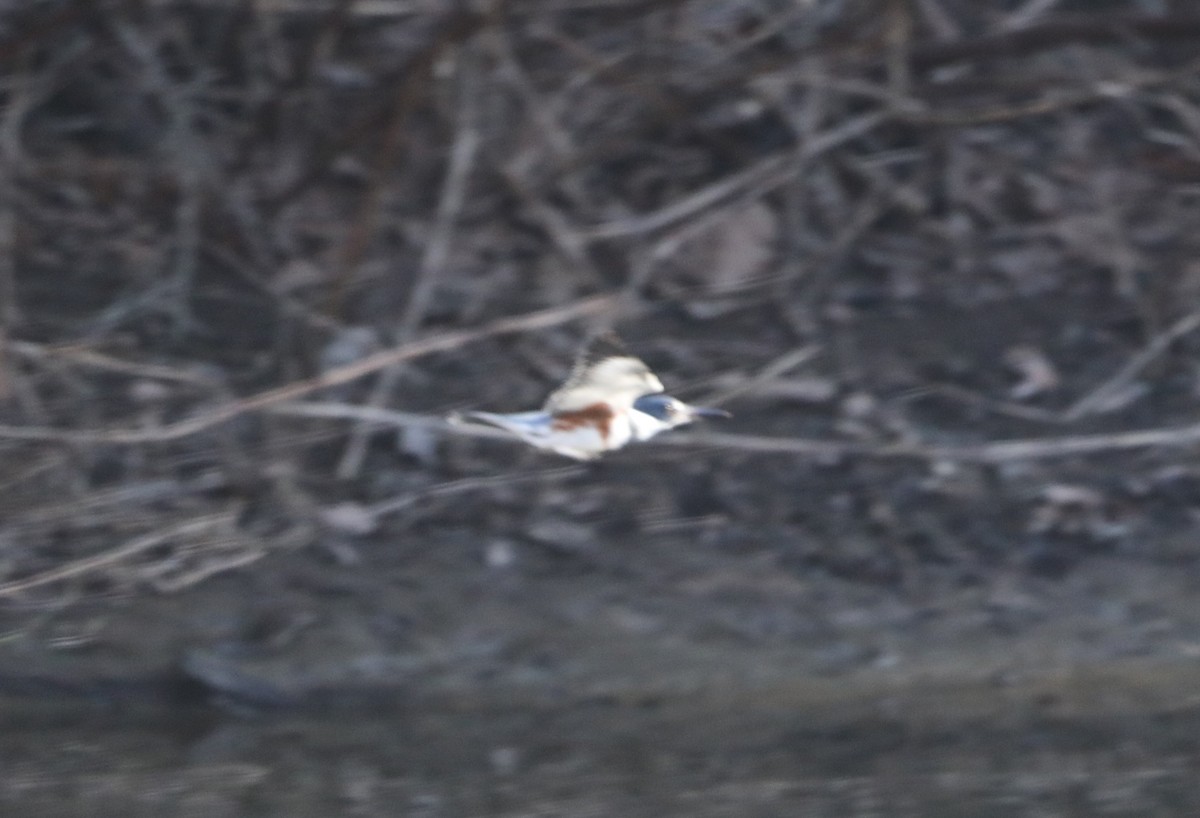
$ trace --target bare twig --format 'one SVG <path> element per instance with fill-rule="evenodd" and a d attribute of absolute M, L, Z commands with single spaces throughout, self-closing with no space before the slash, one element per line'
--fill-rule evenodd
<path fill-rule="evenodd" d="M 114 519 L 128 519 L 133 509 L 175 498 L 189 491 L 190 487 L 176 480 L 159 479 L 133 482 L 128 485 L 91 491 L 81 498 L 11 509 L 4 524 L 10 531 L 14 528 L 31 528 L 70 519 L 78 519 L 86 515 L 92 525 L 108 516 Z"/>
<path fill-rule="evenodd" d="M 15 218 L 9 197 L 11 184 L 6 173 L 0 173 L 0 184 L 6 189 L 0 196 L 0 332 L 15 327 L 20 320 L 20 313 L 13 256 L 14 250 Z M 4 364 L 0 359 L 0 373 Z"/>
<path fill-rule="evenodd" d="M 909 0 L 890 0 L 885 9 L 885 23 L 886 59 L 889 87 L 897 99 L 908 99 L 912 83 L 910 59 L 913 23 Z"/>
<path fill-rule="evenodd" d="M 145 583 L 160 593 L 176 593 L 201 582 L 211 576 L 245 566 L 261 559 L 268 553 L 268 547 L 247 538 L 235 535 L 209 539 L 183 546 L 179 549 L 181 553 L 173 558 L 152 562 L 133 573 L 139 581 Z"/>
<path fill-rule="evenodd" d="M 1003 57 L 1013 58 L 1038 51 L 1078 43 L 1101 43 L 1117 41 L 1133 35 L 1155 41 L 1188 40 L 1200 37 L 1200 16 L 1193 14 L 1164 15 L 1158 14 L 1103 14 L 1094 12 L 1050 17 L 1038 23 L 1017 29 L 1004 29 L 950 42 L 928 43 L 914 47 L 910 56 L 914 70 L 923 71 L 958 62 L 977 62 Z"/>
<path fill-rule="evenodd" d="M 559 306 L 498 320 L 479 328 L 446 332 L 377 353 L 359 361 L 326 372 L 319 376 L 268 390 L 246 398 L 225 403 L 191 418 L 157 428 L 145 429 L 82 430 L 0 425 L 0 439 L 54 441 L 86 444 L 136 445 L 177 440 L 202 432 L 242 415 L 289 401 L 318 390 L 347 383 L 397 363 L 433 353 L 451 350 L 488 337 L 547 328 L 613 309 L 618 296 L 601 294 Z"/>
<path fill-rule="evenodd" d="M 336 138 L 321 146 L 302 173 L 272 197 L 270 211 L 296 199 L 326 175 L 338 157 L 367 133 L 382 127 L 384 141 L 399 147 L 399 139 L 406 133 L 405 124 L 408 113 L 420 95 L 426 92 L 433 66 L 446 51 L 468 40 L 485 24 L 487 18 L 457 5 L 441 18 L 436 29 L 427 42 L 418 52 L 379 78 L 380 87 L 397 87 L 397 93 L 381 105 L 367 110 L 358 118 L 337 129 Z M 379 159 L 390 163 L 391 153 L 376 153 Z M 347 258 L 353 246 L 346 245 L 342 258 Z"/>
<path fill-rule="evenodd" d="M 1157 428 L 1102 434 L 1003 440 L 976 444 L 940 445 L 921 442 L 888 444 L 720 433 L 662 435 L 643 445 L 691 448 L 715 448 L 752 453 L 809 456 L 834 459 L 851 457 L 864 458 L 989 463 L 1041 460 L 1140 449 L 1190 447 L 1200 442 L 1200 423 L 1188 426 Z M 350 418 L 403 427 L 415 426 L 483 438 L 518 441 L 508 433 L 480 425 L 451 423 L 442 418 L 339 404 L 297 403 L 273 407 L 270 411 L 282 414 L 313 417 Z"/>
<path fill-rule="evenodd" d="M 1043 15 L 1061 2 L 1061 0 L 1027 0 L 1022 6 L 1005 16 L 998 27 L 1003 30 L 1017 30 L 1027 27 L 1038 17 Z"/>
<path fill-rule="evenodd" d="M 795 159 L 792 153 L 782 155 L 774 155 L 744 170 L 726 177 L 687 196 L 653 212 L 620 219 L 586 228 L 579 232 L 589 240 L 635 236 L 650 233 L 675 225 L 700 212 L 767 180 L 783 181 L 792 177 L 786 172 Z"/>
<path fill-rule="evenodd" d="M 416 333 L 426 313 L 438 279 L 446 265 L 456 222 L 463 207 L 470 174 L 482 138 L 476 122 L 476 82 L 468 60 L 460 60 L 460 101 L 457 127 L 435 219 L 407 304 L 396 329 L 395 340 L 401 343 L 409 341 Z M 336 471 L 339 478 L 347 479 L 358 475 L 367 450 L 369 435 L 367 428 L 356 429 L 345 449 Z M 368 400 L 370 406 L 380 406 L 387 400 L 402 375 L 403 368 L 392 367 L 383 371 Z"/>
<path fill-rule="evenodd" d="M 355 0 L 350 13 L 356 18 L 369 20 L 401 18 L 428 14 L 431 6 L 426 0 Z M 318 15 L 324 11 L 324 4 L 315 4 L 308 0 L 256 0 L 255 8 L 259 13 L 300 17 Z M 628 10 L 642 6 L 649 6 L 662 0 L 570 0 L 553 4 L 553 8 L 558 11 Z M 223 12 L 228 9 L 228 0 L 195 0 L 194 5 L 199 8 L 212 7 Z M 545 14 L 545 9 L 539 3 L 524 9 L 521 4 L 512 4 L 517 6 L 511 13 L 529 15 Z"/>
<path fill-rule="evenodd" d="M 217 182 L 214 163 L 198 130 L 195 120 L 194 89 L 172 79 L 156 52 L 154 45 L 148 42 L 133 25 L 120 22 L 113 26 L 116 38 L 128 54 L 139 63 L 144 87 L 155 96 L 170 118 L 167 142 L 170 146 L 173 169 L 178 180 L 180 196 L 175 211 L 175 241 L 171 286 L 165 291 L 169 294 L 168 309 L 174 321 L 177 333 L 183 331 L 192 321 L 190 303 L 198 262 L 203 193 L 206 186 Z"/>
<path fill-rule="evenodd" d="M 1094 412 L 1114 395 L 1126 387 L 1142 370 L 1168 350 L 1175 341 L 1191 333 L 1200 326 L 1200 310 L 1186 315 L 1164 331 L 1156 335 L 1140 352 L 1135 355 L 1109 379 L 1079 399 L 1062 414 L 1066 421 L 1076 420 Z"/>
<path fill-rule="evenodd" d="M 701 436 L 664 436 L 654 441 L 662 445 L 689 447 L 712 447 L 739 451 L 771 454 L 804 455 L 826 458 L 859 457 L 959 462 L 996 463 L 1053 459 L 1065 457 L 1100 454 L 1137 449 L 1172 449 L 1189 447 L 1200 443 L 1200 423 L 1188 426 L 1137 430 L 1107 434 L 1004 440 L 978 444 L 944 445 L 909 443 L 886 445 L 805 439 L 714 433 Z"/>
<path fill-rule="evenodd" d="M 717 205 L 731 206 L 729 202 L 736 197 L 748 200 L 758 198 L 796 178 L 813 159 L 835 146 L 868 133 L 887 119 L 887 115 L 880 112 L 871 112 L 816 135 L 797 150 L 765 160 L 747 170 L 729 177 L 654 213 L 615 222 L 585 232 L 592 238 L 649 232 L 677 224 L 675 228 L 659 238 L 650 249 L 636 259 L 624 287 L 625 302 L 631 309 L 659 264 L 675 255 L 683 244 L 722 219 L 724 215 Z"/>
<path fill-rule="evenodd" d="M 183 368 L 128 361 L 98 352 L 83 345 L 75 344 L 53 346 L 21 341 L 11 341 L 10 350 L 28 360 L 36 360 L 49 358 L 60 359 L 106 371 L 145 378 L 185 383 L 200 387 L 212 388 L 218 385 L 214 379 Z"/>
<path fill-rule="evenodd" d="M 894 398 L 901 403 L 909 403 L 923 398 L 928 395 L 934 395 L 982 409 L 988 413 L 1015 418 L 1036 423 L 1052 425 L 1061 425 L 1066 423 L 1061 413 L 1012 401 L 999 400 L 953 383 L 934 382 L 907 390 Z"/>
<path fill-rule="evenodd" d="M 4 322 L 0 322 L 0 402 L 6 401 L 10 390 L 9 382 L 10 378 L 9 371 L 9 343 L 7 339 L 8 331 L 7 327 Z"/>
<path fill-rule="evenodd" d="M 590 239 L 626 237 L 655 232 L 676 225 L 690 230 L 694 225 L 687 220 L 708 209 L 738 197 L 749 199 L 757 198 L 795 179 L 814 158 L 839 145 L 868 133 L 887 120 L 889 114 L 873 111 L 850 120 L 817 135 L 797 150 L 770 157 L 743 171 L 736 173 L 651 213 L 617 220 L 582 230 L 580 234 Z M 680 240 L 670 237 L 653 253 L 660 259 L 672 254 Z"/>
<path fill-rule="evenodd" d="M 496 486 L 509 486 L 515 483 L 532 481 L 547 478 L 552 478 L 557 481 L 586 473 L 588 467 L 581 465 L 542 469 L 522 474 L 507 474 L 484 477 L 471 477 L 447 482 L 433 486 L 426 490 L 409 493 L 397 498 L 372 504 L 367 510 L 373 520 L 405 509 L 432 498 L 451 496 Z"/>
<path fill-rule="evenodd" d="M 167 526 L 138 537 L 123 545 L 98 555 L 72 561 L 33 576 L 0 584 L 0 598 L 12 596 L 31 589 L 94 571 L 114 564 L 173 540 L 192 537 L 214 530 L 229 531 L 236 520 L 236 513 L 222 512 L 190 519 L 178 524 Z M 231 535 L 223 532 L 220 536 L 223 540 Z"/>
<path fill-rule="evenodd" d="M 821 351 L 821 346 L 813 344 L 790 350 L 769 363 L 756 374 L 746 378 L 735 386 L 721 391 L 700 401 L 707 405 L 718 406 L 737 396 L 751 391 L 763 384 L 778 378 L 812 359 Z"/>
<path fill-rule="evenodd" d="M 9 336 L 20 321 L 21 317 L 17 295 L 15 254 L 16 220 L 12 198 L 14 194 L 13 175 L 21 159 L 21 131 L 27 111 L 35 95 L 29 90 L 32 83 L 13 75 L 13 86 L 9 91 L 10 100 L 0 124 L 0 402 L 8 396 L 8 362 Z"/>

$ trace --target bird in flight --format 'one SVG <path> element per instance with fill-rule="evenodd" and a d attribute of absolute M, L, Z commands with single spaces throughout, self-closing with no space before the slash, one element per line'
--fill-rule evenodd
<path fill-rule="evenodd" d="M 474 411 L 451 416 L 453 422 L 476 421 L 506 430 L 532 446 L 579 460 L 590 460 L 635 441 L 645 441 L 661 432 L 687 424 L 706 416 L 730 417 L 724 410 L 689 405 L 666 394 L 661 382 L 643 361 L 632 355 L 615 335 L 609 333 L 593 339 L 578 356 L 566 382 L 549 396 L 541 410 L 506 414 Z"/>

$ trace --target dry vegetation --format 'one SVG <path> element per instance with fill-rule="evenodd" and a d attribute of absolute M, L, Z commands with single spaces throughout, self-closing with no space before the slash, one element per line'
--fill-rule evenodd
<path fill-rule="evenodd" d="M 600 561 L 594 542 L 676 536 L 769 574 L 827 574 L 907 589 L 943 572 L 955 582 L 989 582 L 993 571 L 1061 576 L 1093 552 L 1195 566 L 1188 530 L 1200 509 L 1200 476 L 1193 463 L 1200 283 L 1200 23 L 1190 2 L 902 0 L 517 0 L 460 4 L 430 0 L 76 0 L 11 4 L 0 21 L 0 596 L 14 607 L 128 592 L 172 592 L 285 551 L 350 564 L 356 539 L 416 532 L 424 542 L 450 542 L 457 531 L 486 542 L 485 565 L 508 566 L 514 542 L 538 544 L 534 567 Z M 723 398 L 738 417 L 718 433 L 676 437 L 591 470 L 534 458 L 512 445 L 450 433 L 439 418 L 464 405 L 513 410 L 537 404 L 587 331 L 614 324 L 685 397 Z M 693 599 L 728 591 L 727 576 L 690 585 Z M 639 578 L 672 571 L 661 558 L 629 569 Z"/>

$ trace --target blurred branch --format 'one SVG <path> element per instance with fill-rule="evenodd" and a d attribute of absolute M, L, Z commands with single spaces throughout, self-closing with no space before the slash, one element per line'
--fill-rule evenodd
<path fill-rule="evenodd" d="M 1015 57 L 1079 42 L 1094 44 L 1123 41 L 1135 36 L 1160 41 L 1200 39 L 1200 16 L 1189 14 L 1158 15 L 1138 14 L 1099 14 L 1092 13 L 1057 17 L 1024 27 L 996 32 L 949 42 L 915 44 L 910 53 L 912 69 L 925 71 L 957 62 L 978 62 L 997 57 Z"/>
<path fill-rule="evenodd" d="M 810 456 L 825 459 L 861 458 L 990 463 L 1042 460 L 1141 449 L 1167 449 L 1188 448 L 1200 442 L 1200 422 L 1189 426 L 1167 427 L 1101 434 L 1003 440 L 975 444 L 943 445 L 920 443 L 881 444 L 846 441 L 724 433 L 684 434 L 660 436 L 642 445 L 700 449 L 718 449 L 768 455 Z M 295 403 L 271 407 L 273 413 L 297 416 L 362 420 L 399 427 L 418 427 L 480 438 L 510 441 L 517 445 L 525 445 L 508 433 L 479 425 L 453 423 L 439 417 L 334 403 Z"/>
<path fill-rule="evenodd" d="M 748 377 L 731 387 L 723 389 L 698 401 L 704 405 L 719 406 L 738 396 L 752 391 L 769 382 L 806 363 L 821 352 L 820 345 L 810 344 L 799 348 L 791 349 L 777 357 L 758 372 Z"/>
<path fill-rule="evenodd" d="M 1167 427 L 1103 434 L 1004 440 L 978 444 L 934 445 L 919 443 L 877 444 L 716 433 L 701 435 L 655 438 L 654 444 L 687 447 L 710 447 L 737 451 L 770 454 L 803 455 L 827 458 L 864 457 L 886 459 L 913 459 L 929 461 L 996 463 L 1052 459 L 1140 449 L 1173 449 L 1188 448 L 1200 443 L 1200 423 L 1181 427 Z"/>
<path fill-rule="evenodd" d="M 448 50 L 466 41 L 486 23 L 486 17 L 467 11 L 457 10 L 443 16 L 428 42 L 417 54 L 405 59 L 401 65 L 378 77 L 378 86 L 384 88 L 394 87 L 398 89 L 381 109 L 370 110 L 361 117 L 337 129 L 333 138 L 315 149 L 303 172 L 272 197 L 266 206 L 268 211 L 274 211 L 293 200 L 326 176 L 337 157 L 343 155 L 350 146 L 362 142 L 367 133 L 384 133 L 383 144 L 393 147 L 391 153 L 376 153 L 377 160 L 388 167 L 394 162 L 407 117 L 419 96 L 426 91 L 433 66 Z M 343 252 L 343 260 L 353 264 L 357 251 L 354 242 L 348 242 Z"/>
<path fill-rule="evenodd" d="M 135 538 L 123 545 L 98 555 L 72 561 L 32 576 L 0 584 L 0 598 L 12 596 L 31 589 L 105 568 L 164 544 L 170 544 L 178 540 L 208 533 L 214 530 L 222 530 L 217 540 L 242 539 L 239 535 L 231 533 L 237 516 L 237 511 L 205 515 L 164 527 Z"/>
<path fill-rule="evenodd" d="M 49 40 L 72 26 L 79 24 L 84 18 L 95 15 L 100 4 L 93 0 L 72 0 L 48 11 L 37 9 L 23 16 L 15 15 L 8 21 L 5 30 L 14 33 L 9 37 L 0 41 L 0 67 L 7 68 L 9 63 L 16 59 L 20 59 L 28 49 L 41 42 Z"/>
<path fill-rule="evenodd" d="M 497 320 L 478 328 L 446 332 L 377 353 L 354 363 L 331 370 L 316 377 L 291 383 L 242 399 L 229 402 L 182 421 L 151 429 L 80 430 L 0 425 L 0 439 L 132 445 L 178 440 L 202 432 L 245 414 L 289 401 L 318 390 L 347 383 L 395 364 L 433 353 L 452 350 L 488 337 L 543 329 L 605 312 L 613 308 L 619 297 L 612 295 L 598 295 L 555 307 Z"/>
<path fill-rule="evenodd" d="M 615 220 L 583 229 L 580 234 L 590 240 L 623 237 L 650 233 L 676 225 L 711 207 L 718 205 L 740 195 L 749 193 L 751 198 L 756 198 L 794 179 L 812 159 L 831 149 L 869 133 L 887 120 L 888 114 L 874 111 L 846 121 L 815 136 L 798 149 L 769 157 L 748 168 L 733 174 L 652 212 Z"/>
<path fill-rule="evenodd" d="M 1110 378 L 1072 404 L 1063 414 L 1063 418 L 1068 421 L 1073 421 L 1097 411 L 1116 394 L 1128 386 L 1142 370 L 1167 351 L 1174 342 L 1196 330 L 1200 325 L 1200 312 L 1193 312 L 1180 319 L 1173 325 L 1157 335 Z"/>
<path fill-rule="evenodd" d="M 85 346 L 72 344 L 59 346 L 45 345 L 21 341 L 11 341 L 9 345 L 12 352 L 28 360 L 59 359 L 78 365 L 137 377 L 185 383 L 209 389 L 217 388 L 219 384 L 217 380 L 186 368 L 149 364 L 127 361 L 98 352 Z"/>
<path fill-rule="evenodd" d="M 456 222 L 461 214 L 471 173 L 481 140 L 477 119 L 477 80 L 469 60 L 459 60 L 460 100 L 456 133 L 450 152 L 438 206 L 421 262 L 408 296 L 408 300 L 394 333 L 394 341 L 401 343 L 409 341 L 416 333 L 425 317 L 439 277 L 444 273 Z M 367 449 L 368 431 L 360 428 L 355 430 L 344 452 L 336 471 L 339 478 L 346 479 L 358 475 Z M 397 366 L 383 371 L 367 402 L 372 406 L 382 405 L 390 395 L 404 371 Z"/>

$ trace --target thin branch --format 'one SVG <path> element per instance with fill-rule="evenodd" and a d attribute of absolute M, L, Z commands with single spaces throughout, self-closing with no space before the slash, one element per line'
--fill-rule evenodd
<path fill-rule="evenodd" d="M 233 524 L 236 514 L 228 512 L 202 516 L 156 530 L 136 538 L 123 545 L 95 556 L 79 559 L 29 577 L 0 584 L 0 598 L 8 597 L 30 589 L 84 574 L 113 564 L 163 544 L 182 538 L 193 537 L 216 528 L 228 528 Z"/>
<path fill-rule="evenodd" d="M 284 403 L 322 389 L 347 383 L 395 364 L 437 352 L 449 351 L 488 337 L 544 329 L 611 310 L 619 298 L 614 295 L 599 295 L 578 300 L 564 305 L 497 320 L 478 328 L 445 332 L 380 352 L 348 365 L 336 368 L 310 379 L 294 382 L 241 399 L 221 404 L 196 416 L 157 428 L 141 429 L 85 430 L 0 425 L 0 439 L 35 441 L 54 441 L 83 444 L 137 445 L 178 440 L 205 431 L 242 415 Z"/>
<path fill-rule="evenodd" d="M 702 401 L 707 405 L 718 406 L 737 396 L 754 390 L 763 384 L 779 378 L 788 372 L 807 362 L 820 353 L 821 347 L 815 343 L 798 348 L 792 349 L 776 358 L 757 373 L 746 378 L 732 387 L 720 391 Z"/>
<path fill-rule="evenodd" d="M 1099 434 L 1004 440 L 974 444 L 939 445 L 920 442 L 887 444 L 720 433 L 662 435 L 642 445 L 688 448 L 715 448 L 751 453 L 809 456 L 833 459 L 853 457 L 861 458 L 990 463 L 1042 460 L 1136 449 L 1183 448 L 1200 443 L 1200 422 L 1189 426 L 1156 428 Z M 402 427 L 416 427 L 475 437 L 520 442 L 504 431 L 474 424 L 455 423 L 439 417 L 331 403 L 294 403 L 271 408 L 273 413 L 312 417 L 351 418 Z"/>
<path fill-rule="evenodd" d="M 207 185 L 219 184 L 215 165 L 197 129 L 194 99 L 196 89 L 171 77 L 157 54 L 156 44 L 147 41 L 137 27 L 117 20 L 112 27 L 116 41 L 139 66 L 144 89 L 153 96 L 167 114 L 169 121 L 166 142 L 170 150 L 170 162 L 178 182 L 179 196 L 174 215 L 174 246 L 172 256 L 171 284 L 166 291 L 169 296 L 168 311 L 174 322 L 176 331 L 180 333 L 192 323 L 191 302 L 199 255 L 203 195 Z M 192 81 L 197 86 L 204 84 L 201 79 Z"/>
<path fill-rule="evenodd" d="M 1043 50 L 1059 48 L 1079 43 L 1099 44 L 1123 40 L 1134 36 L 1156 41 L 1186 40 L 1200 37 L 1200 16 L 1192 14 L 1165 15 L 1149 14 L 1098 14 L 1093 12 L 1051 17 L 1033 25 L 1016 29 L 1007 29 L 949 42 L 927 43 L 914 47 L 911 56 L 912 68 L 918 71 L 926 71 L 957 62 L 977 62 L 1001 57 L 1012 58 Z"/>
<path fill-rule="evenodd" d="M 747 452 L 814 456 L 826 458 L 863 457 L 882 459 L 915 459 L 929 461 L 996 463 L 1052 459 L 1138 449 L 1180 449 L 1200 443 L 1200 423 L 1188 426 L 1149 429 L 1103 434 L 1005 440 L 977 444 L 931 445 L 920 443 L 877 444 L 715 433 L 692 436 L 665 436 L 655 441 L 663 445 L 689 447 L 711 447 Z"/>
<path fill-rule="evenodd" d="M 1168 350 L 1173 343 L 1200 327 L 1200 310 L 1184 316 L 1170 327 L 1153 338 L 1142 351 L 1135 355 L 1109 379 L 1074 403 L 1062 414 L 1065 420 L 1072 421 L 1093 413 L 1114 395 L 1126 387 L 1142 370 Z"/>
<path fill-rule="evenodd" d="M 508 473 L 499 475 L 464 478 L 439 484 L 424 490 L 406 493 L 400 497 L 371 504 L 366 510 L 374 521 L 384 516 L 398 512 L 436 497 L 446 497 L 496 486 L 510 486 L 516 483 L 552 478 L 557 481 L 585 474 L 588 469 L 583 465 L 570 466 L 541 469 L 535 471 L 519 474 Z"/>
<path fill-rule="evenodd" d="M 459 69 L 462 74 L 458 123 L 435 218 L 414 284 L 396 330 L 395 340 L 401 343 L 411 340 L 425 317 L 439 277 L 443 274 L 450 251 L 455 225 L 463 208 L 470 176 L 481 141 L 481 134 L 476 122 L 476 84 L 469 59 L 459 59 Z M 358 476 L 365 457 L 369 438 L 366 429 L 355 430 L 343 453 L 335 473 L 341 480 Z M 392 393 L 403 371 L 400 367 L 384 370 L 369 396 L 368 403 L 372 406 L 381 406 Z"/>
<path fill-rule="evenodd" d="M 13 353 L 28 360 L 61 359 L 75 364 L 137 377 L 183 383 L 212 389 L 219 385 L 215 379 L 184 368 L 127 361 L 96 351 L 83 344 L 71 344 L 59 346 L 20 341 L 10 341 L 9 347 Z"/>
<path fill-rule="evenodd" d="M 862 115 L 816 135 L 797 150 L 771 156 L 744 170 L 733 174 L 652 212 L 595 225 L 580 231 L 581 235 L 590 240 L 635 236 L 654 232 L 680 223 L 709 208 L 751 191 L 749 198 L 756 198 L 791 181 L 815 158 L 831 149 L 869 133 L 887 120 L 891 114 L 875 111 Z"/>

